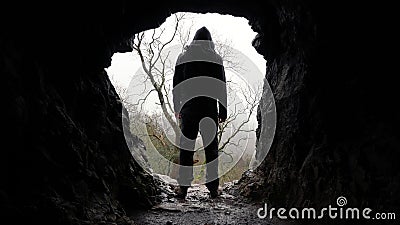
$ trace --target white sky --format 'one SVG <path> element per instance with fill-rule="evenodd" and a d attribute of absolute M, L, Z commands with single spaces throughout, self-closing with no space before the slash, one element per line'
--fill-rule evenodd
<path fill-rule="evenodd" d="M 258 68 L 262 74 L 265 74 L 265 61 L 262 56 L 258 54 L 251 44 L 252 41 L 256 35 L 249 25 L 247 19 L 239 17 L 234 17 L 230 15 L 222 15 L 214 13 L 201 14 L 187 13 L 187 20 L 185 21 L 185 25 L 190 26 L 193 22 L 193 31 L 190 40 L 193 38 L 195 31 L 205 25 L 210 31 L 213 36 L 217 36 L 223 40 L 228 39 L 232 44 L 230 46 L 239 51 L 249 58 Z M 112 63 L 110 67 L 105 69 L 114 83 L 114 84 L 123 87 L 128 88 L 130 82 L 133 76 L 140 67 L 140 61 L 137 55 L 133 52 L 128 53 L 115 53 L 112 58 Z M 174 17 L 170 16 L 161 26 L 171 26 L 174 22 Z"/>

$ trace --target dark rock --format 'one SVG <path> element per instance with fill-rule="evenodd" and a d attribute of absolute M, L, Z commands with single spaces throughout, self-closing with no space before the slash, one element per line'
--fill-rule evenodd
<path fill-rule="evenodd" d="M 158 174 L 153 174 L 155 182 L 157 186 L 157 198 L 159 202 L 173 202 L 174 200 L 175 194 L 176 196 L 175 190 L 178 185 L 177 180 L 173 179 L 166 175 Z"/>
<path fill-rule="evenodd" d="M 335 203 L 336 198 L 343 195 L 350 199 L 352 205 L 381 208 L 398 209 L 400 193 L 396 188 L 399 184 L 399 164 L 394 161 L 400 156 L 400 140 L 395 131 L 399 126 L 399 114 L 387 108 L 396 102 L 396 82 L 382 59 L 377 55 L 385 55 L 385 48 L 389 49 L 394 42 L 390 38 L 385 42 L 381 32 L 388 29 L 375 28 L 372 32 L 370 13 L 375 14 L 382 7 L 377 4 L 360 6 L 356 1 L 343 8 L 341 3 L 326 7 L 314 1 L 297 2 L 279 1 L 276 5 L 274 22 L 270 20 L 269 32 L 280 34 L 280 40 L 263 36 L 254 42 L 256 49 L 263 54 L 268 50 L 263 42 L 273 42 L 269 45 L 279 46 L 273 55 L 267 62 L 267 72 L 266 77 L 273 91 L 278 115 L 275 137 L 271 148 L 263 164 L 255 171 L 255 175 L 243 177 L 238 190 L 247 196 L 257 199 L 263 196 L 265 200 L 276 205 L 295 206 L 324 206 Z M 265 146 L 267 142 L 265 121 L 261 121 L 262 115 L 266 110 L 268 100 L 264 95 L 260 103 L 257 117 L 259 121 L 257 153 L 266 151 Z M 380 15 L 375 19 L 385 26 L 392 21 L 388 15 Z M 266 27 L 255 25 L 256 30 L 265 34 Z"/>

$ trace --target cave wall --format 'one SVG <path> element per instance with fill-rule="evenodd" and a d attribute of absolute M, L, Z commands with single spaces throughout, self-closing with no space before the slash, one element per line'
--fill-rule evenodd
<path fill-rule="evenodd" d="M 112 53 L 117 50 L 124 51 L 125 47 L 118 44 L 125 34 L 118 25 L 123 26 L 124 22 L 120 21 L 123 7 L 118 5 L 114 8 L 110 6 L 72 2 L 64 6 L 35 2 L 23 6 L 19 5 L 11 6 L 1 14 L 0 65 L 4 85 L 3 89 L 6 115 L 3 119 L 4 141 L 1 151 L 0 164 L 0 213 L 3 224 L 91 224 L 110 223 L 127 224 L 129 220 L 126 216 L 126 208 L 148 208 L 155 203 L 156 187 L 152 176 L 145 172 L 133 159 L 126 144 L 122 126 L 122 106 L 114 89 L 104 69 L 110 65 Z M 139 141 L 133 136 L 129 142 L 133 147 Z M 137 30 L 125 30 L 130 35 Z M 145 29 L 144 25 L 136 28 Z"/>
<path fill-rule="evenodd" d="M 24 4 L 20 3 L 1 8 L 0 68 L 5 84 L 5 134 L 1 160 L 0 211 L 17 224 L 29 221 L 39 221 L 43 224 L 61 224 L 98 223 L 106 221 L 127 222 L 123 207 L 146 207 L 154 203 L 155 186 L 153 180 L 134 162 L 125 143 L 121 122 L 121 104 L 103 68 L 109 67 L 113 52 L 131 51 L 126 42 L 134 33 L 159 26 L 171 12 L 183 11 L 227 13 L 248 18 L 253 29 L 259 33 L 253 43 L 256 48 L 267 60 L 267 78 L 275 95 L 278 116 L 275 140 L 265 162 L 256 171 L 255 180 L 244 177 L 240 183 L 243 196 L 264 199 L 277 205 L 321 205 L 334 202 L 339 195 L 345 195 L 355 206 L 370 205 L 383 208 L 398 207 L 399 168 L 395 161 L 399 154 L 399 138 L 396 131 L 400 117 L 391 107 L 396 101 L 396 85 L 393 74 L 388 71 L 393 62 L 385 52 L 395 43 L 387 33 L 391 18 L 381 17 L 379 5 L 368 5 L 359 2 L 270 0 L 265 8 L 256 1 L 172 1 L 155 4 L 147 3 L 139 7 L 132 1 L 121 1 L 93 2 L 43 3 L 36 1 Z M 263 130 L 260 126 L 259 142 L 263 142 Z M 260 109 L 264 107 L 265 99 L 260 102 Z"/>
<path fill-rule="evenodd" d="M 389 66 L 393 60 L 389 57 L 384 57 L 389 49 L 393 48 L 396 42 L 391 33 L 392 20 L 389 6 L 385 5 L 351 2 L 336 2 L 324 3 L 316 1 L 275 1 L 278 26 L 274 25 L 274 31 L 279 34 L 279 41 L 269 44 L 277 46 L 275 55 L 268 59 L 266 77 L 274 94 L 277 113 L 277 124 L 274 142 L 262 166 L 256 170 L 257 177 L 243 177 L 241 188 L 242 194 L 258 199 L 263 196 L 265 200 L 277 206 L 312 206 L 323 207 L 335 203 L 338 196 L 345 196 L 351 206 L 368 207 L 378 210 L 399 210 L 399 166 L 396 162 L 400 155 L 400 145 L 399 136 L 396 130 L 399 126 L 399 115 L 393 107 L 397 99 L 397 81 Z M 256 151 L 263 151 L 263 133 L 266 129 L 260 126 L 258 134 L 259 147 Z M 270 51 L 262 43 L 254 43 L 261 54 Z M 265 112 L 267 107 L 267 99 L 261 99 L 259 113 Z M 267 41 L 276 39 L 270 37 Z"/>

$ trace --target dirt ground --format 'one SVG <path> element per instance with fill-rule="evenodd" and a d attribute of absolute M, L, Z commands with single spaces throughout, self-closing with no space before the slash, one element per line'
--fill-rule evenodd
<path fill-rule="evenodd" d="M 130 217 L 137 225 L 160 225 L 164 224 L 171 225 L 210 225 L 241 224 L 262 225 L 260 224 L 275 225 L 279 223 L 268 220 L 267 218 L 263 219 L 258 218 L 257 213 L 257 209 L 263 206 L 260 204 L 252 204 L 240 202 L 235 196 L 228 194 L 223 190 L 220 196 L 215 199 L 210 199 L 208 189 L 203 185 L 195 185 L 188 189 L 188 195 L 184 201 L 179 201 L 174 197 L 167 194 L 164 195 L 165 198 L 161 204 L 155 206 L 149 210 L 132 212 Z"/>

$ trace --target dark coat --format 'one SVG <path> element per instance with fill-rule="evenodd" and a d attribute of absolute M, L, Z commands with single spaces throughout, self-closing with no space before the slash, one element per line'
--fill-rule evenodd
<path fill-rule="evenodd" d="M 186 48 L 185 52 L 181 53 L 178 59 L 175 67 L 175 71 L 173 79 L 173 96 L 174 108 L 176 113 L 188 114 L 215 115 L 222 119 L 226 119 L 227 115 L 227 111 L 225 106 L 227 106 L 226 87 L 226 80 L 224 68 L 221 57 L 214 51 L 213 43 L 208 41 L 193 43 Z M 209 97 L 203 96 L 196 97 L 186 102 L 182 102 L 182 90 L 177 91 L 175 87 L 183 81 L 192 78 L 203 76 L 215 78 L 223 82 L 223 86 L 218 86 L 219 90 L 210 90 L 216 87 L 204 87 L 206 92 L 209 91 L 218 91 L 222 97 L 217 100 Z"/>

